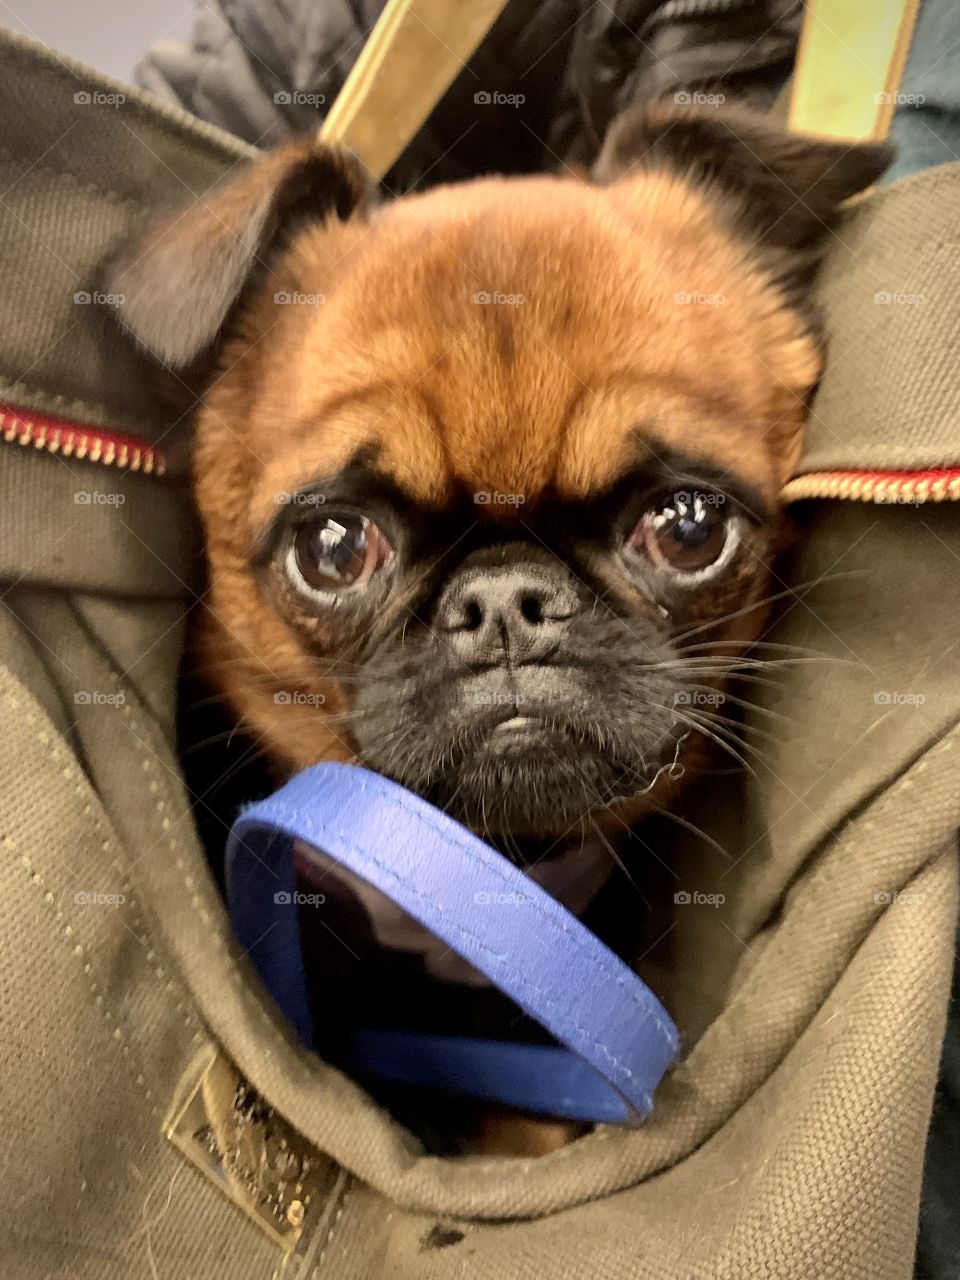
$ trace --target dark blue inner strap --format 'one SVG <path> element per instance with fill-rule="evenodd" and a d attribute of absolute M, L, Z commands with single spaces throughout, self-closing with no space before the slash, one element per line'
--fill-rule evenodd
<path fill-rule="evenodd" d="M 513 1108 L 570 1120 L 627 1125 L 637 1118 L 632 1108 L 586 1061 L 564 1047 L 386 1030 L 367 1030 L 356 1033 L 352 1043 L 352 1063 L 357 1072 L 404 1084 L 431 1087 L 453 1093 L 465 1094 Z"/>
<path fill-rule="evenodd" d="M 473 1094 L 548 1113 L 585 1119 L 630 1122 L 649 1112 L 654 1089 L 678 1053 L 677 1031 L 662 1006 L 643 982 L 578 920 L 510 862 L 449 817 L 397 785 L 357 767 L 327 763 L 304 771 L 267 799 L 248 808 L 232 827 L 227 850 L 227 895 L 234 926 L 269 991 L 308 1047 L 314 1043 L 296 911 L 290 906 L 295 890 L 292 844 L 295 838 L 316 847 L 375 887 L 460 954 L 582 1061 L 559 1073 L 558 1049 L 382 1031 L 365 1032 L 354 1041 L 354 1064 L 357 1071 Z M 500 901 L 508 893 L 511 910 L 490 910 L 477 904 Z"/>

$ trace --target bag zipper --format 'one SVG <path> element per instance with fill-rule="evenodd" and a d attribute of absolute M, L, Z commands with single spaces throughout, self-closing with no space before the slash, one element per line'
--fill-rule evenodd
<path fill-rule="evenodd" d="M 88 426 L 45 415 L 32 414 L 28 417 L 9 407 L 0 405 L 0 432 L 5 442 L 34 447 L 52 454 L 161 477 L 166 469 L 166 461 L 161 451 L 137 437 Z"/>
<path fill-rule="evenodd" d="M 166 460 L 160 450 L 137 437 L 74 423 L 47 415 L 31 414 L 28 418 L 8 407 L 0 406 L 0 432 L 4 441 L 37 448 L 49 453 L 161 477 L 166 471 Z M 852 470 L 813 472 L 793 478 L 780 493 L 785 503 L 814 499 L 833 499 L 896 504 L 960 501 L 960 468 L 913 471 Z"/>
<path fill-rule="evenodd" d="M 918 504 L 960 500 L 960 468 L 913 471 L 851 470 L 813 472 L 799 476 L 788 482 L 781 492 L 782 501 L 789 503 L 809 499 L 836 499 L 885 504 Z"/>

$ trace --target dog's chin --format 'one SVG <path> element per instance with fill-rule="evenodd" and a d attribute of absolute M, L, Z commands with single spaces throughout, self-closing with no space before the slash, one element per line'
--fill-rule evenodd
<path fill-rule="evenodd" d="M 435 762 L 420 757 L 418 767 L 395 771 L 379 762 L 370 762 L 480 834 L 494 838 L 559 837 L 582 828 L 588 817 L 650 789 L 661 771 L 670 768 L 677 757 L 678 738 L 667 731 L 656 744 L 625 761 L 600 744 L 614 737 L 601 731 L 589 735 L 551 719 L 518 713 L 468 735 L 437 753 Z"/>
<path fill-rule="evenodd" d="M 519 716 L 498 727 L 483 744 L 463 756 L 458 768 L 439 778 L 429 789 L 428 798 L 474 830 L 493 836 L 560 836 L 596 809 L 605 807 L 617 792 L 628 785 L 626 772 L 595 750 L 555 730 Z"/>

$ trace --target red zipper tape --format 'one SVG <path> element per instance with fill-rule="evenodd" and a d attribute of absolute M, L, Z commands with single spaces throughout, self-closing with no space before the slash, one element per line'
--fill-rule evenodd
<path fill-rule="evenodd" d="M 22 411 L 0 404 L 0 432 L 5 441 L 33 447 L 54 454 L 118 467 L 125 470 L 162 476 L 167 468 L 163 452 L 137 437 L 70 422 L 59 418 Z M 808 499 L 835 499 L 894 504 L 912 504 L 960 500 L 960 468 L 912 471 L 864 470 L 825 471 L 808 473 L 790 480 L 780 493 L 787 503 Z"/>
<path fill-rule="evenodd" d="M 137 437 L 79 424 L 54 417 L 16 409 L 0 404 L 0 432 L 4 441 L 37 448 L 52 454 L 113 466 L 129 471 L 162 476 L 167 468 L 162 452 Z"/>
<path fill-rule="evenodd" d="M 790 480 L 781 492 L 782 499 L 787 502 L 809 499 L 836 499 L 887 504 L 906 504 L 935 503 L 960 499 L 960 467 L 912 471 L 854 470 L 811 472 Z"/>

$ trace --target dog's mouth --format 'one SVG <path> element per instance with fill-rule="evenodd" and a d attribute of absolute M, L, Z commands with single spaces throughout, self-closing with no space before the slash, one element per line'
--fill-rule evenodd
<path fill-rule="evenodd" d="M 558 651 L 475 668 L 433 669 L 422 659 L 403 668 L 374 668 L 357 685 L 351 729 L 361 762 L 417 793 L 494 843 L 538 836 L 557 838 L 588 826 L 613 804 L 653 791 L 665 768 L 675 767 L 686 721 L 676 710 L 676 685 L 669 648 L 654 635 L 640 643 L 617 620 L 611 620 L 587 651 Z"/>
<path fill-rule="evenodd" d="M 564 726 L 547 715 L 519 713 L 509 715 L 481 731 L 482 735 L 476 745 L 475 753 L 487 756 L 522 756 L 532 749 L 563 750 L 571 739 L 577 736 L 569 726 Z"/>
<path fill-rule="evenodd" d="M 658 723 L 648 726 L 644 746 L 627 740 L 614 725 L 583 714 L 563 715 L 548 707 L 507 709 L 454 730 L 435 750 L 433 768 L 421 758 L 417 771 L 393 770 L 394 777 L 475 830 L 495 839 L 498 835 L 560 837 L 615 802 L 651 790 L 664 770 L 675 769 L 684 731 L 671 716 L 661 716 Z M 382 770 L 383 763 L 370 761 Z"/>

